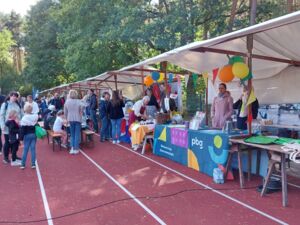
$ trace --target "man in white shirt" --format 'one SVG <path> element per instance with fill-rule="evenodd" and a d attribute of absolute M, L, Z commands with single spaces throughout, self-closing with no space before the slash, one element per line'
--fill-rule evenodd
<path fill-rule="evenodd" d="M 32 95 L 28 95 L 27 98 L 27 103 L 28 101 L 31 105 L 32 103 L 32 114 L 38 114 L 39 112 L 39 108 L 37 103 L 33 101 Z"/>

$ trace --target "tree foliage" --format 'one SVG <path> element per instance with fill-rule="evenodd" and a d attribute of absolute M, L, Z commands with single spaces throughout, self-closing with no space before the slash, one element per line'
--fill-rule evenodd
<path fill-rule="evenodd" d="M 16 45 L 21 47 L 23 42 L 26 50 L 26 68 L 23 74 L 26 82 L 40 89 L 44 89 L 62 83 L 81 79 L 99 74 L 103 72 L 118 69 L 122 67 L 156 55 L 192 42 L 214 37 L 249 26 L 249 1 L 241 0 L 226 0 L 222 1 L 216 0 L 113 0 L 41 0 L 32 7 L 26 20 L 24 43 L 22 34 L 23 19 L 14 14 L 6 15 L 0 14 L 0 31 L 5 27 L 12 32 Z M 256 23 L 262 22 L 282 15 L 297 9 L 287 0 L 257 0 Z"/>

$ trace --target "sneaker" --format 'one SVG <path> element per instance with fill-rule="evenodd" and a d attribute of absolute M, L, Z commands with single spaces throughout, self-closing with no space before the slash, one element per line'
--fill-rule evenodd
<path fill-rule="evenodd" d="M 117 141 L 113 140 L 112 144 L 116 144 L 116 142 Z"/>
<path fill-rule="evenodd" d="M 74 149 L 72 147 L 69 153 L 70 154 L 74 154 Z"/>
<path fill-rule="evenodd" d="M 23 160 L 19 159 L 14 160 L 20 163 L 22 163 L 22 161 Z"/>
<path fill-rule="evenodd" d="M 134 151 L 138 151 L 137 150 L 139 147 L 139 145 L 133 145 L 132 148 Z"/>
<path fill-rule="evenodd" d="M 21 166 L 21 162 L 16 160 L 15 161 L 11 161 L 11 166 Z"/>
<path fill-rule="evenodd" d="M 79 150 L 73 150 L 73 154 L 79 154 Z"/>
<path fill-rule="evenodd" d="M 118 141 L 115 143 L 120 144 L 120 140 L 116 140 Z"/>
<path fill-rule="evenodd" d="M 10 160 L 8 159 L 3 159 L 3 163 L 6 164 L 10 163 Z"/>
<path fill-rule="evenodd" d="M 24 170 L 25 169 L 25 165 L 22 165 L 21 164 L 20 169 Z"/>
<path fill-rule="evenodd" d="M 68 148 L 66 144 L 61 144 L 61 147 L 66 148 Z"/>
<path fill-rule="evenodd" d="M 36 165 L 32 165 L 31 168 L 34 169 L 36 168 Z"/>

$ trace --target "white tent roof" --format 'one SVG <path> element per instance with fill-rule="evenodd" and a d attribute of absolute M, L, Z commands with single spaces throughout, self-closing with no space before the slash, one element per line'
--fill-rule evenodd
<path fill-rule="evenodd" d="M 208 72 L 212 79 L 212 69 L 224 67 L 228 62 L 228 58 L 225 52 L 230 55 L 237 54 L 246 55 L 247 51 L 247 35 L 253 34 L 253 72 L 254 88 L 258 80 L 261 80 L 260 84 L 267 92 L 276 82 L 277 77 L 280 72 L 282 79 L 288 79 L 293 80 L 293 77 L 284 73 L 289 65 L 300 65 L 300 45 L 298 45 L 300 38 L 300 11 L 243 29 L 208 40 L 196 42 L 183 46 L 133 65 L 125 67 L 114 73 L 134 73 L 131 70 L 155 64 L 163 61 L 167 61 L 189 71 L 197 73 Z M 273 88 L 272 94 L 261 94 L 261 90 L 256 93 L 261 103 L 268 103 L 276 101 L 278 103 L 291 103 L 296 101 L 290 95 L 300 95 L 300 88 L 290 89 L 282 94 L 280 85 L 275 92 Z M 118 88 L 124 88 L 129 85 L 123 82 L 131 82 L 134 84 L 141 84 L 141 78 L 123 75 L 118 77 Z M 109 73 L 105 73 L 98 76 L 77 83 L 82 84 L 106 79 L 111 82 L 101 82 L 110 87 L 114 87 L 114 77 L 107 78 Z M 233 82 L 229 85 L 232 90 L 236 89 L 236 82 Z M 298 68 L 295 68 L 294 73 L 300 72 Z M 263 60 L 257 58 L 267 58 L 270 60 Z M 282 98 L 278 97 L 283 94 L 286 95 Z M 213 89 L 210 93 L 212 95 Z"/>
<path fill-rule="evenodd" d="M 288 83 L 295 81 L 293 74 L 300 74 L 300 69 L 296 68 L 293 69 L 294 73 L 289 73 L 285 74 L 284 71 L 288 71 L 288 66 L 292 64 L 296 65 L 300 65 L 300 46 L 298 43 L 300 39 L 300 11 L 243 29 L 211 39 L 205 41 L 195 42 L 141 62 L 121 69 L 123 71 L 142 66 L 154 64 L 163 61 L 167 61 L 171 63 L 193 72 L 198 73 L 208 72 L 212 80 L 212 70 L 216 68 L 220 68 L 228 63 L 228 58 L 226 52 L 234 54 L 247 55 L 247 35 L 253 34 L 253 55 L 257 57 L 253 59 L 253 78 L 255 87 L 259 79 L 260 88 L 258 88 L 256 94 L 260 102 L 265 104 L 276 103 L 293 103 L 300 102 L 295 96 L 300 96 L 300 88 L 291 86 L 286 92 L 282 92 L 282 83 L 278 83 L 278 75 Z M 233 82 L 229 84 L 229 89 L 233 91 L 233 96 L 237 98 L 240 92 L 237 92 L 237 82 Z M 210 90 L 210 95 L 216 94 L 215 90 Z M 276 84 L 278 88 L 268 89 Z M 266 58 L 269 60 L 264 60 L 260 58 Z"/>

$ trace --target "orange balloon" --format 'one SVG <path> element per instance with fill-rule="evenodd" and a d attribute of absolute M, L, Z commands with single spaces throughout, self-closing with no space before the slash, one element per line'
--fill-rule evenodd
<path fill-rule="evenodd" d="M 232 65 L 228 65 L 224 66 L 220 71 L 219 74 L 219 78 L 222 82 L 226 83 L 232 81 L 234 78 L 234 74 L 232 72 Z"/>
<path fill-rule="evenodd" d="M 144 79 L 144 84 L 149 87 L 150 86 L 154 83 L 154 82 L 151 76 L 146 76 Z"/>

